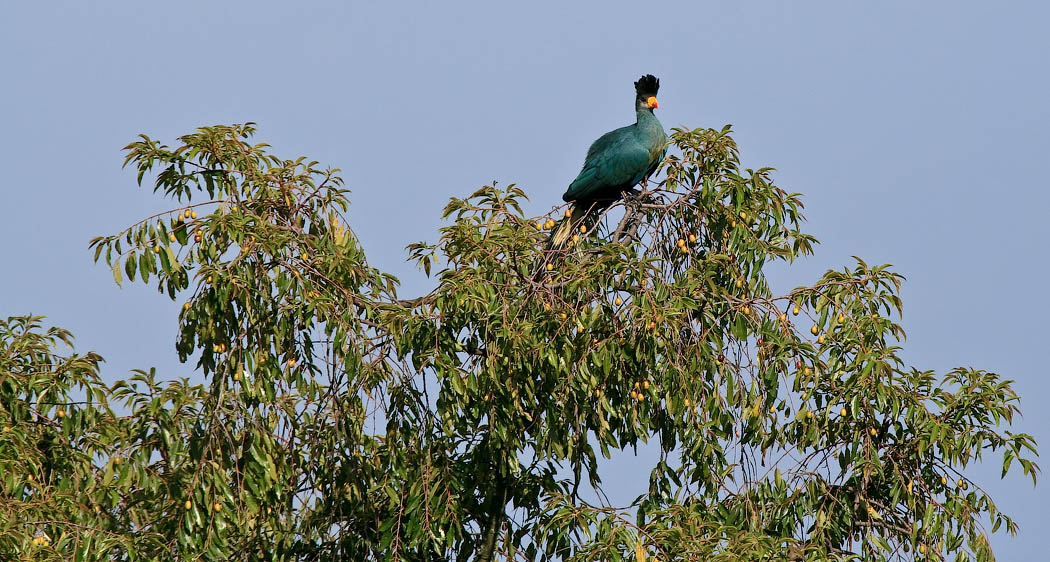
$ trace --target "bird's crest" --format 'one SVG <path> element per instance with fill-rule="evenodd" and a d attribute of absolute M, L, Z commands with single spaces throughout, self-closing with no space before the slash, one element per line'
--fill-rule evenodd
<path fill-rule="evenodd" d="M 638 81 L 635 82 L 636 93 L 640 98 L 644 98 L 657 95 L 659 87 L 659 79 L 650 74 L 642 76 Z"/>

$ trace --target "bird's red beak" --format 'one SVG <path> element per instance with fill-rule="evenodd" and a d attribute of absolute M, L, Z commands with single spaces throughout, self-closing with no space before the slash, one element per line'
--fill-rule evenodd
<path fill-rule="evenodd" d="M 658 108 L 659 104 L 657 99 L 655 96 L 651 96 L 647 99 L 647 103 L 650 108 Z"/>

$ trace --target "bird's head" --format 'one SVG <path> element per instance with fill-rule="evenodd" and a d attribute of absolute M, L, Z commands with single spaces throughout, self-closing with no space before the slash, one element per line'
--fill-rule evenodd
<path fill-rule="evenodd" d="M 659 89 L 659 79 L 650 74 L 646 74 L 634 83 L 636 90 L 636 105 L 637 109 L 647 109 L 651 110 L 659 107 L 656 96 Z"/>

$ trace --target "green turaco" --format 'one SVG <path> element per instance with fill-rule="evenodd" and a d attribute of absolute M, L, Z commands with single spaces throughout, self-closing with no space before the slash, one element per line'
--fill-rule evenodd
<path fill-rule="evenodd" d="M 653 111 L 659 105 L 656 97 L 659 87 L 659 79 L 648 73 L 634 83 L 636 92 L 635 102 L 636 120 L 634 124 L 616 129 L 601 136 L 589 148 L 582 169 L 563 196 L 564 201 L 574 203 L 567 213 L 567 218 L 561 222 L 552 234 L 551 247 L 560 247 L 575 231 L 588 228 L 598 212 L 621 198 L 623 194 L 650 176 L 662 159 L 666 149 L 667 135 Z"/>

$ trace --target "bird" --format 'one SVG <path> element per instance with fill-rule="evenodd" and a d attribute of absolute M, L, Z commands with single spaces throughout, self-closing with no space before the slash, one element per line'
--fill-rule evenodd
<path fill-rule="evenodd" d="M 666 152 L 667 135 L 654 113 L 659 104 L 656 96 L 660 85 L 659 79 L 647 73 L 634 83 L 636 123 L 606 133 L 593 142 L 589 148 L 582 168 L 576 178 L 571 182 L 563 196 L 563 201 L 573 203 L 564 219 L 552 233 L 549 246 L 560 247 L 578 230 L 584 231 L 601 210 L 611 205 L 654 172 Z"/>

